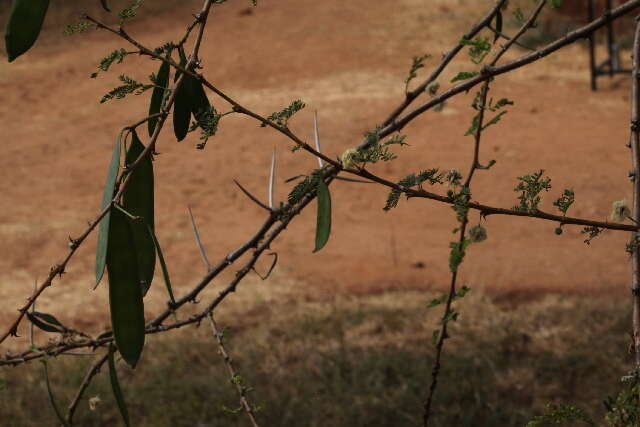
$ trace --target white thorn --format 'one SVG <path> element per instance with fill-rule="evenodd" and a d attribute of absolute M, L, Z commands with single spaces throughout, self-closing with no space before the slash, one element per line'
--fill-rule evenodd
<path fill-rule="evenodd" d="M 269 206 L 272 210 L 274 208 L 273 203 L 274 193 L 275 189 L 276 171 L 277 164 L 276 153 L 276 149 L 274 146 L 272 157 L 271 168 L 270 172 L 269 185 L 269 195 L 268 200 Z"/>
<path fill-rule="evenodd" d="M 317 152 L 321 153 L 320 141 L 317 116 L 317 111 L 318 110 L 314 111 L 314 135 L 316 150 Z M 318 162 L 321 169 L 324 165 L 324 164 L 323 160 L 319 157 L 317 157 Z"/>

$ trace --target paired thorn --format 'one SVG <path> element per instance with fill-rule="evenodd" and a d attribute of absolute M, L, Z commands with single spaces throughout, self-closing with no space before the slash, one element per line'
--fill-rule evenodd
<path fill-rule="evenodd" d="M 193 215 L 190 207 L 188 205 L 188 211 L 192 226 L 192 229 L 194 233 L 195 240 L 204 263 L 208 271 L 210 271 L 212 268 L 203 245 L 201 241 L 200 237 Z"/>
<path fill-rule="evenodd" d="M 234 183 L 241 189 L 241 191 L 255 203 L 262 208 L 272 213 L 272 209 L 263 203 L 245 189 L 237 180 L 233 179 Z"/>

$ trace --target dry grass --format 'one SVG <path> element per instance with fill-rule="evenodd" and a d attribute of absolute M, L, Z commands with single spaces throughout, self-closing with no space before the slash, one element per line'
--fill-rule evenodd
<path fill-rule="evenodd" d="M 254 297 L 235 298 L 218 316 L 219 326 L 231 326 L 226 343 L 245 382 L 256 390 L 250 393 L 251 401 L 260 406 L 258 418 L 262 425 L 297 426 L 365 426 L 420 425 L 422 404 L 434 354 L 430 338 L 441 312 L 425 307 L 434 295 L 414 292 L 392 292 L 362 297 L 311 298 L 296 291 L 295 284 L 277 277 L 270 287 L 256 284 Z M 600 400 L 615 392 L 619 378 L 631 366 L 626 354 L 628 322 L 627 302 L 619 299 L 550 295 L 509 308 L 481 293 L 474 291 L 457 305 L 462 315 L 454 326 L 445 353 L 445 362 L 436 402 L 436 426 L 522 425 L 549 402 L 570 403 L 582 407 L 599 419 L 604 411 Z M 247 425 L 244 414 L 231 414 L 223 408 L 236 408 L 238 404 L 208 327 L 204 326 L 150 339 L 140 366 L 134 373 L 123 366 L 120 373 L 135 426 L 180 426 Z M 3 387 L 0 411 L 12 426 L 51 425 L 55 420 L 47 399 L 39 363 L 0 372 Z M 106 371 L 101 373 L 86 397 L 100 396 L 101 402 L 96 412 L 89 411 L 86 399 L 80 404 L 77 425 L 116 425 L 119 417 L 109 389 Z M 57 400 L 61 405 L 69 401 L 90 360 L 67 357 L 49 361 Z"/>

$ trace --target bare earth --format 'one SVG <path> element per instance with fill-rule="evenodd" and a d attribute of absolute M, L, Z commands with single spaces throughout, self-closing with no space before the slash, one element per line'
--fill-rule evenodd
<path fill-rule="evenodd" d="M 433 53 L 423 75 L 435 65 L 441 53 L 449 49 L 483 11 L 469 11 L 463 0 L 398 0 L 391 6 L 362 1 L 264 0 L 248 15 L 247 2 L 235 1 L 216 9 L 206 35 L 202 55 L 205 75 L 221 89 L 246 106 L 266 116 L 300 98 L 308 105 L 290 124 L 297 134 L 311 142 L 313 110 L 318 110 L 324 152 L 335 157 L 354 146 L 402 100 L 404 80 L 413 54 Z M 0 61 L 0 118 L 3 150 L 0 159 L 0 239 L 0 325 L 5 325 L 32 290 L 33 283 L 66 255 L 68 235 L 77 236 L 98 212 L 107 165 L 118 129 L 145 117 L 149 94 L 99 105 L 100 96 L 116 85 L 121 72 L 143 81 L 158 65 L 132 56 L 95 80 L 88 78 L 103 55 L 126 45 L 107 33 L 93 33 L 45 41 L 12 65 Z M 553 202 L 565 188 L 574 188 L 577 200 L 569 215 L 605 220 L 613 200 L 630 199 L 628 137 L 629 133 L 628 78 L 603 79 L 599 93 L 589 91 L 586 47 L 579 44 L 497 80 L 492 89 L 493 98 L 507 97 L 516 103 L 500 124 L 487 131 L 481 154 L 482 162 L 498 160 L 493 170 L 479 172 L 473 190 L 475 201 L 508 208 L 517 204 L 516 177 L 544 168 L 554 184 L 541 209 L 554 212 Z M 187 217 L 187 205 L 193 209 L 211 260 L 219 260 L 249 237 L 264 219 L 264 212 L 242 195 L 232 182 L 233 177 L 265 200 L 272 147 L 277 147 L 279 163 L 277 196 L 284 201 L 291 185 L 282 180 L 312 170 L 317 161 L 304 152 L 289 153 L 290 144 L 284 137 L 246 117 L 231 117 L 224 120 L 220 131 L 203 152 L 195 149 L 197 134 L 177 144 L 169 126 L 160 138 L 155 166 L 157 230 L 179 294 L 204 273 Z M 320 253 L 312 254 L 315 219 L 314 207 L 309 208 L 272 247 L 279 257 L 277 281 L 286 276 L 311 294 L 366 293 L 404 289 L 443 289 L 448 282 L 448 252 L 456 217 L 450 207 L 426 200 L 403 200 L 393 212 L 382 211 L 388 191 L 377 186 L 338 182 L 333 185 L 333 232 L 330 242 Z M 461 272 L 461 283 L 505 295 L 521 295 L 549 291 L 623 294 L 628 288 L 628 257 L 624 250 L 627 234 L 609 232 L 585 246 L 579 227 L 567 227 L 561 237 L 552 233 L 557 224 L 511 217 L 488 217 L 488 241 L 471 247 Z M 430 112 L 411 123 L 404 131 L 411 146 L 397 151 L 400 159 L 373 169 L 393 181 L 428 167 L 468 169 L 473 141 L 463 135 L 472 116 L 472 92 L 449 103 L 442 113 Z M 39 306 L 66 321 L 77 319 L 81 325 L 105 321 L 106 285 L 91 293 L 95 244 L 94 234 L 73 259 L 64 278 L 46 291 Z M 200 2 L 185 2 L 192 6 L 131 24 L 130 33 L 152 48 L 180 36 Z M 162 306 L 164 297 L 159 274 L 148 308 L 150 314 Z M 441 79 L 443 86 L 459 71 L 472 69 L 464 54 Z M 212 95 L 213 104 L 225 111 L 229 107 Z M 260 268 L 267 269 L 271 258 L 266 258 Z"/>

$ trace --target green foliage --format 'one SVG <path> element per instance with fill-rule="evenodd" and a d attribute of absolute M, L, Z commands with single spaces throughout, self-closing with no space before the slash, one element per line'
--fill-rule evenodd
<path fill-rule="evenodd" d="M 468 286 L 464 285 L 454 293 L 454 295 L 452 298 L 452 302 L 465 297 L 471 290 Z M 432 299 L 430 303 L 427 306 L 427 308 L 432 308 L 442 304 L 446 302 L 448 298 L 448 294 L 442 294 L 440 297 Z"/>
<path fill-rule="evenodd" d="M 155 226 L 154 215 L 154 174 L 151 154 L 143 158 L 138 166 L 130 173 L 129 182 L 123 193 L 122 202 L 123 208 L 137 219 L 130 224 L 136 253 L 139 278 L 143 296 L 145 296 L 151 285 L 155 271 L 156 255 L 155 246 L 152 238 L 147 229 L 147 225 L 153 230 Z M 132 130 L 132 138 L 125 159 L 126 167 L 134 163 L 146 148 L 138 137 L 136 131 Z"/>
<path fill-rule="evenodd" d="M 640 384 L 637 371 L 632 373 L 622 378 L 625 387 L 615 397 L 610 396 L 603 402 L 607 410 L 607 414 L 605 415 L 605 419 L 610 426 L 615 427 L 634 427 L 640 425 L 640 414 L 637 409 L 640 405 Z"/>
<path fill-rule="evenodd" d="M 272 113 L 267 119 L 275 123 L 279 126 L 283 127 L 287 127 L 288 120 L 296 113 L 305 107 L 305 104 L 300 100 L 294 100 L 289 106 L 278 112 Z M 267 125 L 263 122 L 260 127 L 264 127 Z"/>
<path fill-rule="evenodd" d="M 61 423 L 63 427 L 70 427 L 69 423 L 64 417 L 56 402 L 51 386 L 48 371 L 47 360 L 42 361 L 43 370 L 47 392 L 49 399 L 49 401 L 59 422 Z"/>
<path fill-rule="evenodd" d="M 597 426 L 586 413 L 582 409 L 569 405 L 560 405 L 548 404 L 546 408 L 547 413 L 537 416 L 525 426 L 527 427 L 534 427 L 551 424 L 556 425 L 568 425 L 575 426 L 575 420 L 588 425 Z"/>
<path fill-rule="evenodd" d="M 100 103 L 103 103 L 115 98 L 116 99 L 121 99 L 129 94 L 134 93 L 135 95 L 139 95 L 149 89 L 155 86 L 152 84 L 143 84 L 129 77 L 124 75 L 120 75 L 118 79 L 124 83 L 124 84 L 113 89 L 101 98 Z"/>
<path fill-rule="evenodd" d="M 460 264 L 463 262 L 466 252 L 466 248 L 472 243 L 470 239 L 465 238 L 460 242 L 450 242 L 450 247 L 451 249 L 449 257 L 449 268 L 452 273 L 456 273 Z"/>
<path fill-rule="evenodd" d="M 403 192 L 402 190 L 417 186 L 422 190 L 422 184 L 426 182 L 432 185 L 438 184 L 442 184 L 444 175 L 438 168 L 428 169 L 417 174 L 413 173 L 405 177 L 398 182 L 398 185 L 403 189 L 392 189 L 389 194 L 385 205 L 384 210 L 387 211 L 397 206 L 401 195 Z"/>
<path fill-rule="evenodd" d="M 35 43 L 40 33 L 49 5 L 49 0 L 13 0 L 12 6 L 5 30 L 5 47 L 9 62 L 13 61 L 18 57 L 28 51 Z"/>
<path fill-rule="evenodd" d="M 296 184 L 288 196 L 288 203 L 292 206 L 296 205 L 305 195 L 314 190 L 318 188 L 318 182 L 322 179 L 323 173 L 323 169 L 315 169 L 310 176 L 305 175 L 303 180 Z"/>
<path fill-rule="evenodd" d="M 329 238 L 331 230 L 331 199 L 329 189 L 323 179 L 318 179 L 316 191 L 317 193 L 317 221 L 314 253 L 323 248 L 326 244 Z"/>
<path fill-rule="evenodd" d="M 604 232 L 604 231 L 605 230 L 595 226 L 585 226 L 582 231 L 581 229 L 581 234 L 586 234 L 588 235 L 584 242 L 588 245 L 590 244 L 592 240 Z"/>
<path fill-rule="evenodd" d="M 453 201 L 452 208 L 456 213 L 456 217 L 457 221 L 461 224 L 466 222 L 467 217 L 469 208 L 468 207 L 468 203 L 471 198 L 471 193 L 469 187 L 463 185 L 459 190 L 453 189 L 448 190 L 447 195 Z M 456 229 L 454 232 L 458 231 Z"/>
<path fill-rule="evenodd" d="M 142 4 L 145 0 L 133 0 L 129 7 L 126 8 L 119 11 L 118 16 L 120 20 L 120 25 L 122 25 L 125 21 L 134 17 L 137 15 L 137 10 Z"/>
<path fill-rule="evenodd" d="M 216 134 L 219 127 L 219 121 L 227 114 L 218 113 L 214 106 L 210 106 L 207 110 L 200 112 L 195 118 L 195 122 L 191 125 L 190 132 L 200 127 L 201 131 L 200 140 L 204 141 L 195 146 L 199 149 L 204 149 L 208 138 L 212 137 Z"/>
<path fill-rule="evenodd" d="M 380 140 L 379 129 L 375 131 L 366 133 L 367 145 L 367 149 L 358 150 L 353 159 L 352 160 L 357 163 L 375 163 L 379 161 L 391 161 L 398 157 L 394 153 L 390 151 L 390 146 L 395 145 L 404 146 L 408 145 L 405 141 L 406 137 L 401 135 L 395 135 L 384 142 Z"/>
<path fill-rule="evenodd" d="M 408 92 L 408 87 L 410 83 L 413 79 L 417 77 L 417 71 L 425 66 L 424 61 L 432 56 L 428 54 L 425 54 L 420 56 L 414 56 L 412 59 L 412 64 L 408 76 L 404 79 L 405 85 L 405 93 Z"/>
<path fill-rule="evenodd" d="M 570 207 L 575 201 L 575 195 L 573 189 L 565 189 L 561 197 L 556 200 L 553 204 L 555 206 L 565 215 Z"/>
<path fill-rule="evenodd" d="M 472 62 L 476 64 L 480 64 L 485 58 L 491 49 L 491 43 L 489 43 L 488 39 L 483 37 L 477 37 L 472 40 L 466 40 L 464 39 L 460 40 L 460 44 L 464 46 L 469 46 L 470 48 L 468 52 Z"/>
<path fill-rule="evenodd" d="M 134 52 L 128 52 L 124 49 L 121 48 L 113 51 L 107 56 L 101 59 L 100 63 L 98 67 L 99 71 L 91 74 L 90 78 L 96 78 L 100 71 L 108 71 L 110 67 L 114 62 L 118 64 L 122 63 L 126 56 Z"/>
<path fill-rule="evenodd" d="M 124 396 L 119 383 L 115 361 L 115 349 L 113 345 L 109 345 L 108 356 L 109 376 L 113 394 L 115 398 L 118 408 L 125 425 L 129 427 L 130 425 L 129 415 Z"/>
<path fill-rule="evenodd" d="M 139 273 L 138 258 L 134 244 L 134 238 L 129 217 L 119 209 L 115 208 L 111 212 L 106 263 L 109 277 L 109 301 L 113 333 L 117 347 L 124 360 L 133 368 L 137 363 L 143 350 L 145 339 L 145 327 L 143 298 Z"/>
<path fill-rule="evenodd" d="M 110 206 L 113 198 L 118 174 L 120 166 L 120 160 L 124 134 L 125 130 L 122 130 L 117 137 L 111 160 L 108 167 L 107 176 L 103 192 L 103 197 L 101 205 L 102 210 Z M 98 227 L 98 241 L 96 253 L 96 269 L 95 273 L 96 279 L 96 286 L 99 284 L 103 275 L 106 261 L 110 221 L 111 209 L 103 216 Z"/>
<path fill-rule="evenodd" d="M 555 9 L 557 9 L 561 7 L 562 5 L 562 0 L 547 0 L 548 5 L 552 8 Z"/>
<path fill-rule="evenodd" d="M 457 74 L 450 82 L 453 83 L 457 81 L 461 81 L 469 79 L 479 75 L 479 72 L 468 72 L 462 71 Z"/>
<path fill-rule="evenodd" d="M 162 249 L 153 229 L 147 224 L 146 224 L 149 235 L 150 234 L 159 259 L 163 275 L 164 282 L 170 299 L 170 303 L 175 303 L 175 298 L 173 293 L 172 286 L 168 269 L 165 260 Z"/>
<path fill-rule="evenodd" d="M 170 70 L 169 64 L 163 61 L 160 65 L 157 76 L 152 76 L 151 80 L 155 84 L 152 94 L 149 110 L 149 115 L 151 116 L 160 112 L 162 108 L 165 94 L 168 89 Z M 148 122 L 148 130 L 150 138 L 153 134 L 158 121 L 158 117 L 151 117 Z M 167 54 L 167 59 L 170 59 L 170 50 Z"/>
<path fill-rule="evenodd" d="M 85 20 L 81 20 L 72 24 L 68 24 L 65 29 L 63 33 L 68 36 L 78 33 L 83 33 L 91 29 L 95 29 L 96 25 Z"/>
<path fill-rule="evenodd" d="M 479 224 L 470 228 L 469 233 L 469 239 L 474 243 L 478 243 L 486 240 L 487 238 L 487 233 L 486 228 Z"/>
<path fill-rule="evenodd" d="M 522 193 L 518 198 L 520 200 L 520 204 L 512 209 L 514 210 L 534 214 L 538 212 L 538 206 L 541 200 L 540 192 L 547 191 L 551 188 L 551 178 L 543 176 L 545 170 L 541 169 L 533 174 L 518 177 L 519 183 L 514 189 L 514 191 Z"/>
<path fill-rule="evenodd" d="M 45 332 L 58 333 L 62 334 L 70 331 L 52 315 L 35 311 L 32 312 L 28 311 L 26 313 L 28 319 L 37 327 Z"/>
<path fill-rule="evenodd" d="M 502 98 L 495 103 L 490 99 L 488 105 L 482 106 L 482 91 L 478 91 L 471 106 L 479 112 L 473 117 L 471 125 L 465 133 L 465 136 L 474 135 L 478 132 L 478 128 L 480 123 L 480 118 L 481 110 L 496 112 L 506 106 L 514 105 L 514 102 L 506 98 Z M 480 131 L 483 131 L 489 127 L 498 123 L 501 119 L 503 115 L 507 113 L 507 111 L 501 111 L 491 119 L 484 123 Z"/>
<path fill-rule="evenodd" d="M 525 20 L 525 16 L 520 7 L 518 7 L 514 10 L 513 15 L 518 25 L 519 24 L 523 24 Z"/>

